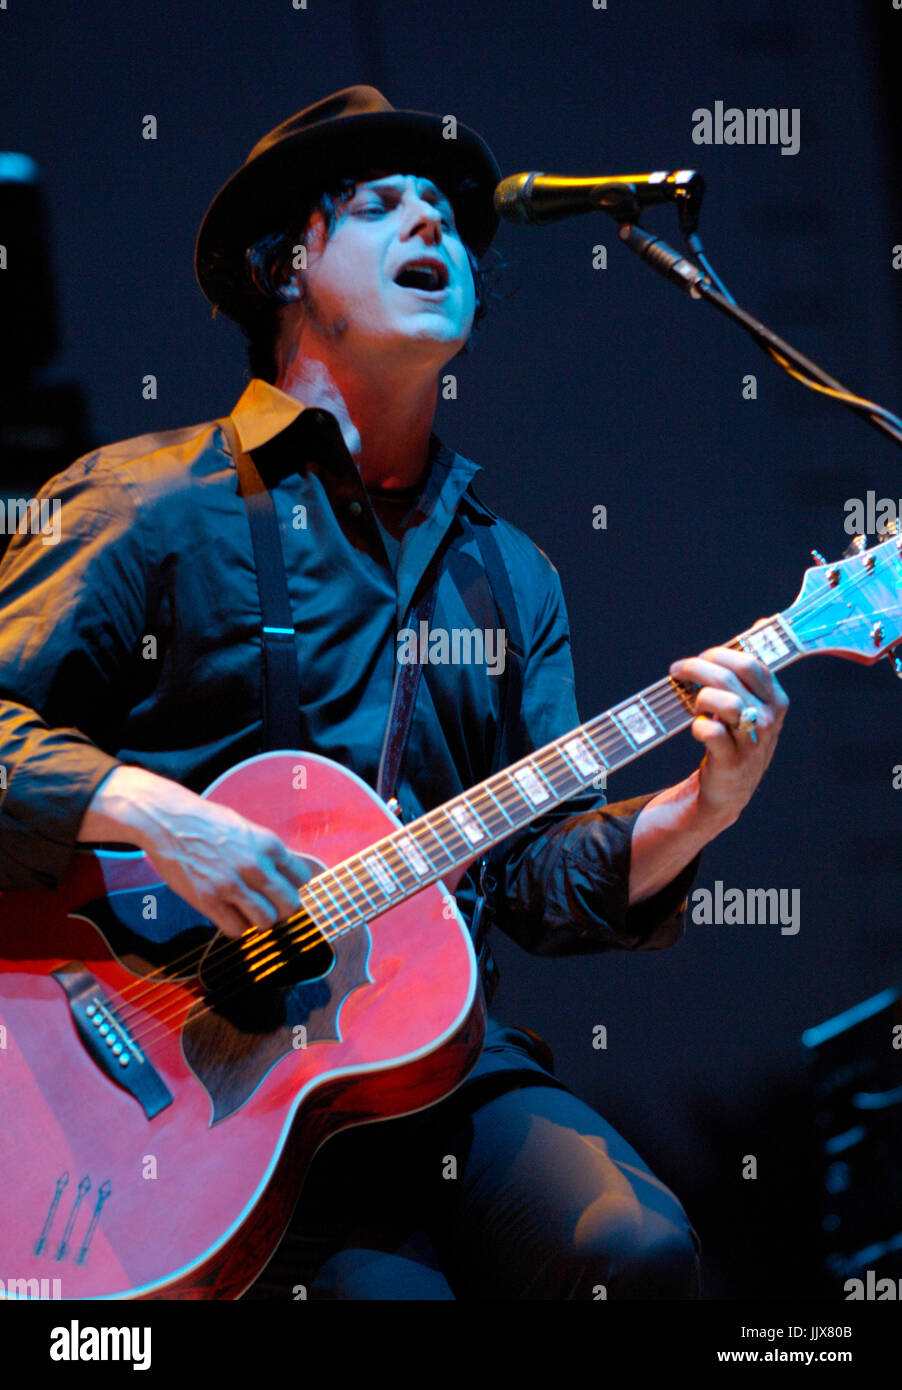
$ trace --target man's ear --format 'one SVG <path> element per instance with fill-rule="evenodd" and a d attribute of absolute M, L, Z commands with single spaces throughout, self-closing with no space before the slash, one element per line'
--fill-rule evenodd
<path fill-rule="evenodd" d="M 301 271 L 293 271 L 286 279 L 274 275 L 274 287 L 277 298 L 281 301 L 286 302 L 298 301 L 303 298 L 303 291 L 300 284 Z"/>
<path fill-rule="evenodd" d="M 248 253 L 247 260 L 249 273 L 255 287 L 263 297 L 271 299 L 275 298 L 283 302 L 296 301 L 304 297 L 301 279 L 304 270 L 298 264 L 298 258 L 306 249 L 302 240 L 297 245 L 287 248 L 280 254 L 273 250 L 258 246 Z"/>
<path fill-rule="evenodd" d="M 299 301 L 303 296 L 302 278 L 306 267 L 306 246 L 303 240 L 298 240 L 296 244 L 287 246 L 272 258 L 269 267 L 269 280 L 272 293 L 282 302 Z"/>

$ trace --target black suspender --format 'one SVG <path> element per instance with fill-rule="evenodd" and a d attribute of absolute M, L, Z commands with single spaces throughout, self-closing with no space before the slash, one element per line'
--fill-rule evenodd
<path fill-rule="evenodd" d="M 233 421 L 227 416 L 222 422 L 237 469 L 240 491 L 248 512 L 261 607 L 264 662 L 263 707 L 263 751 L 299 750 L 301 746 L 300 691 L 294 627 L 289 598 L 279 526 L 271 493 L 264 483 L 250 455 L 241 450 Z"/>

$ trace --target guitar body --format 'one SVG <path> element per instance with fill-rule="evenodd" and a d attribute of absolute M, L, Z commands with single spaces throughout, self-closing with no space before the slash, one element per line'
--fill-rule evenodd
<path fill-rule="evenodd" d="M 57 891 L 0 894 L 0 1268 L 7 1297 L 118 1298 L 237 1298 L 256 1278 L 282 1238 L 314 1152 L 338 1129 L 423 1109 L 454 1090 L 477 1060 L 484 1037 L 485 1011 L 470 935 L 457 911 L 447 912 L 448 888 L 463 869 L 303 956 L 312 977 L 255 984 L 235 1001 L 221 990 L 240 962 L 240 943 L 228 942 L 165 886 L 144 854 L 84 850 Z M 234 767 L 203 794 L 274 831 L 293 850 L 329 868 L 400 828 L 380 798 L 353 773 L 318 755 L 286 752 L 260 755 Z M 225 975 L 200 981 L 198 963 L 213 944 L 237 952 Z"/>

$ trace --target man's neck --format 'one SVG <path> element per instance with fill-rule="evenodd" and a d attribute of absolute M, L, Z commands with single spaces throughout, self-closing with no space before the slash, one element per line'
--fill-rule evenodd
<path fill-rule="evenodd" d="M 394 375 L 381 370 L 378 377 L 369 377 L 317 358 L 296 357 L 285 366 L 274 384 L 309 407 L 319 406 L 336 416 L 346 445 L 365 485 L 379 488 L 408 487 L 422 480 L 428 467 L 430 438 L 437 399 L 437 376 L 398 370 Z"/>

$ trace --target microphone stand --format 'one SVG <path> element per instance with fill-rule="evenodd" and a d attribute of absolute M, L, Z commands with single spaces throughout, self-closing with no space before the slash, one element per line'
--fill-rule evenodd
<path fill-rule="evenodd" d="M 619 237 L 624 244 L 669 281 L 680 286 L 696 299 L 703 299 L 745 330 L 763 351 L 772 350 L 794 366 L 797 371 L 827 388 L 828 392 L 898 445 L 902 445 L 902 423 L 888 411 L 857 396 L 749 313 L 716 289 L 705 273 L 660 238 L 651 235 L 636 224 L 640 210 L 637 199 L 622 185 L 606 185 L 598 205 L 619 222 Z M 695 235 L 698 207 L 686 208 L 681 203 L 679 208 L 681 223 L 693 250 L 701 251 L 701 244 Z"/>

